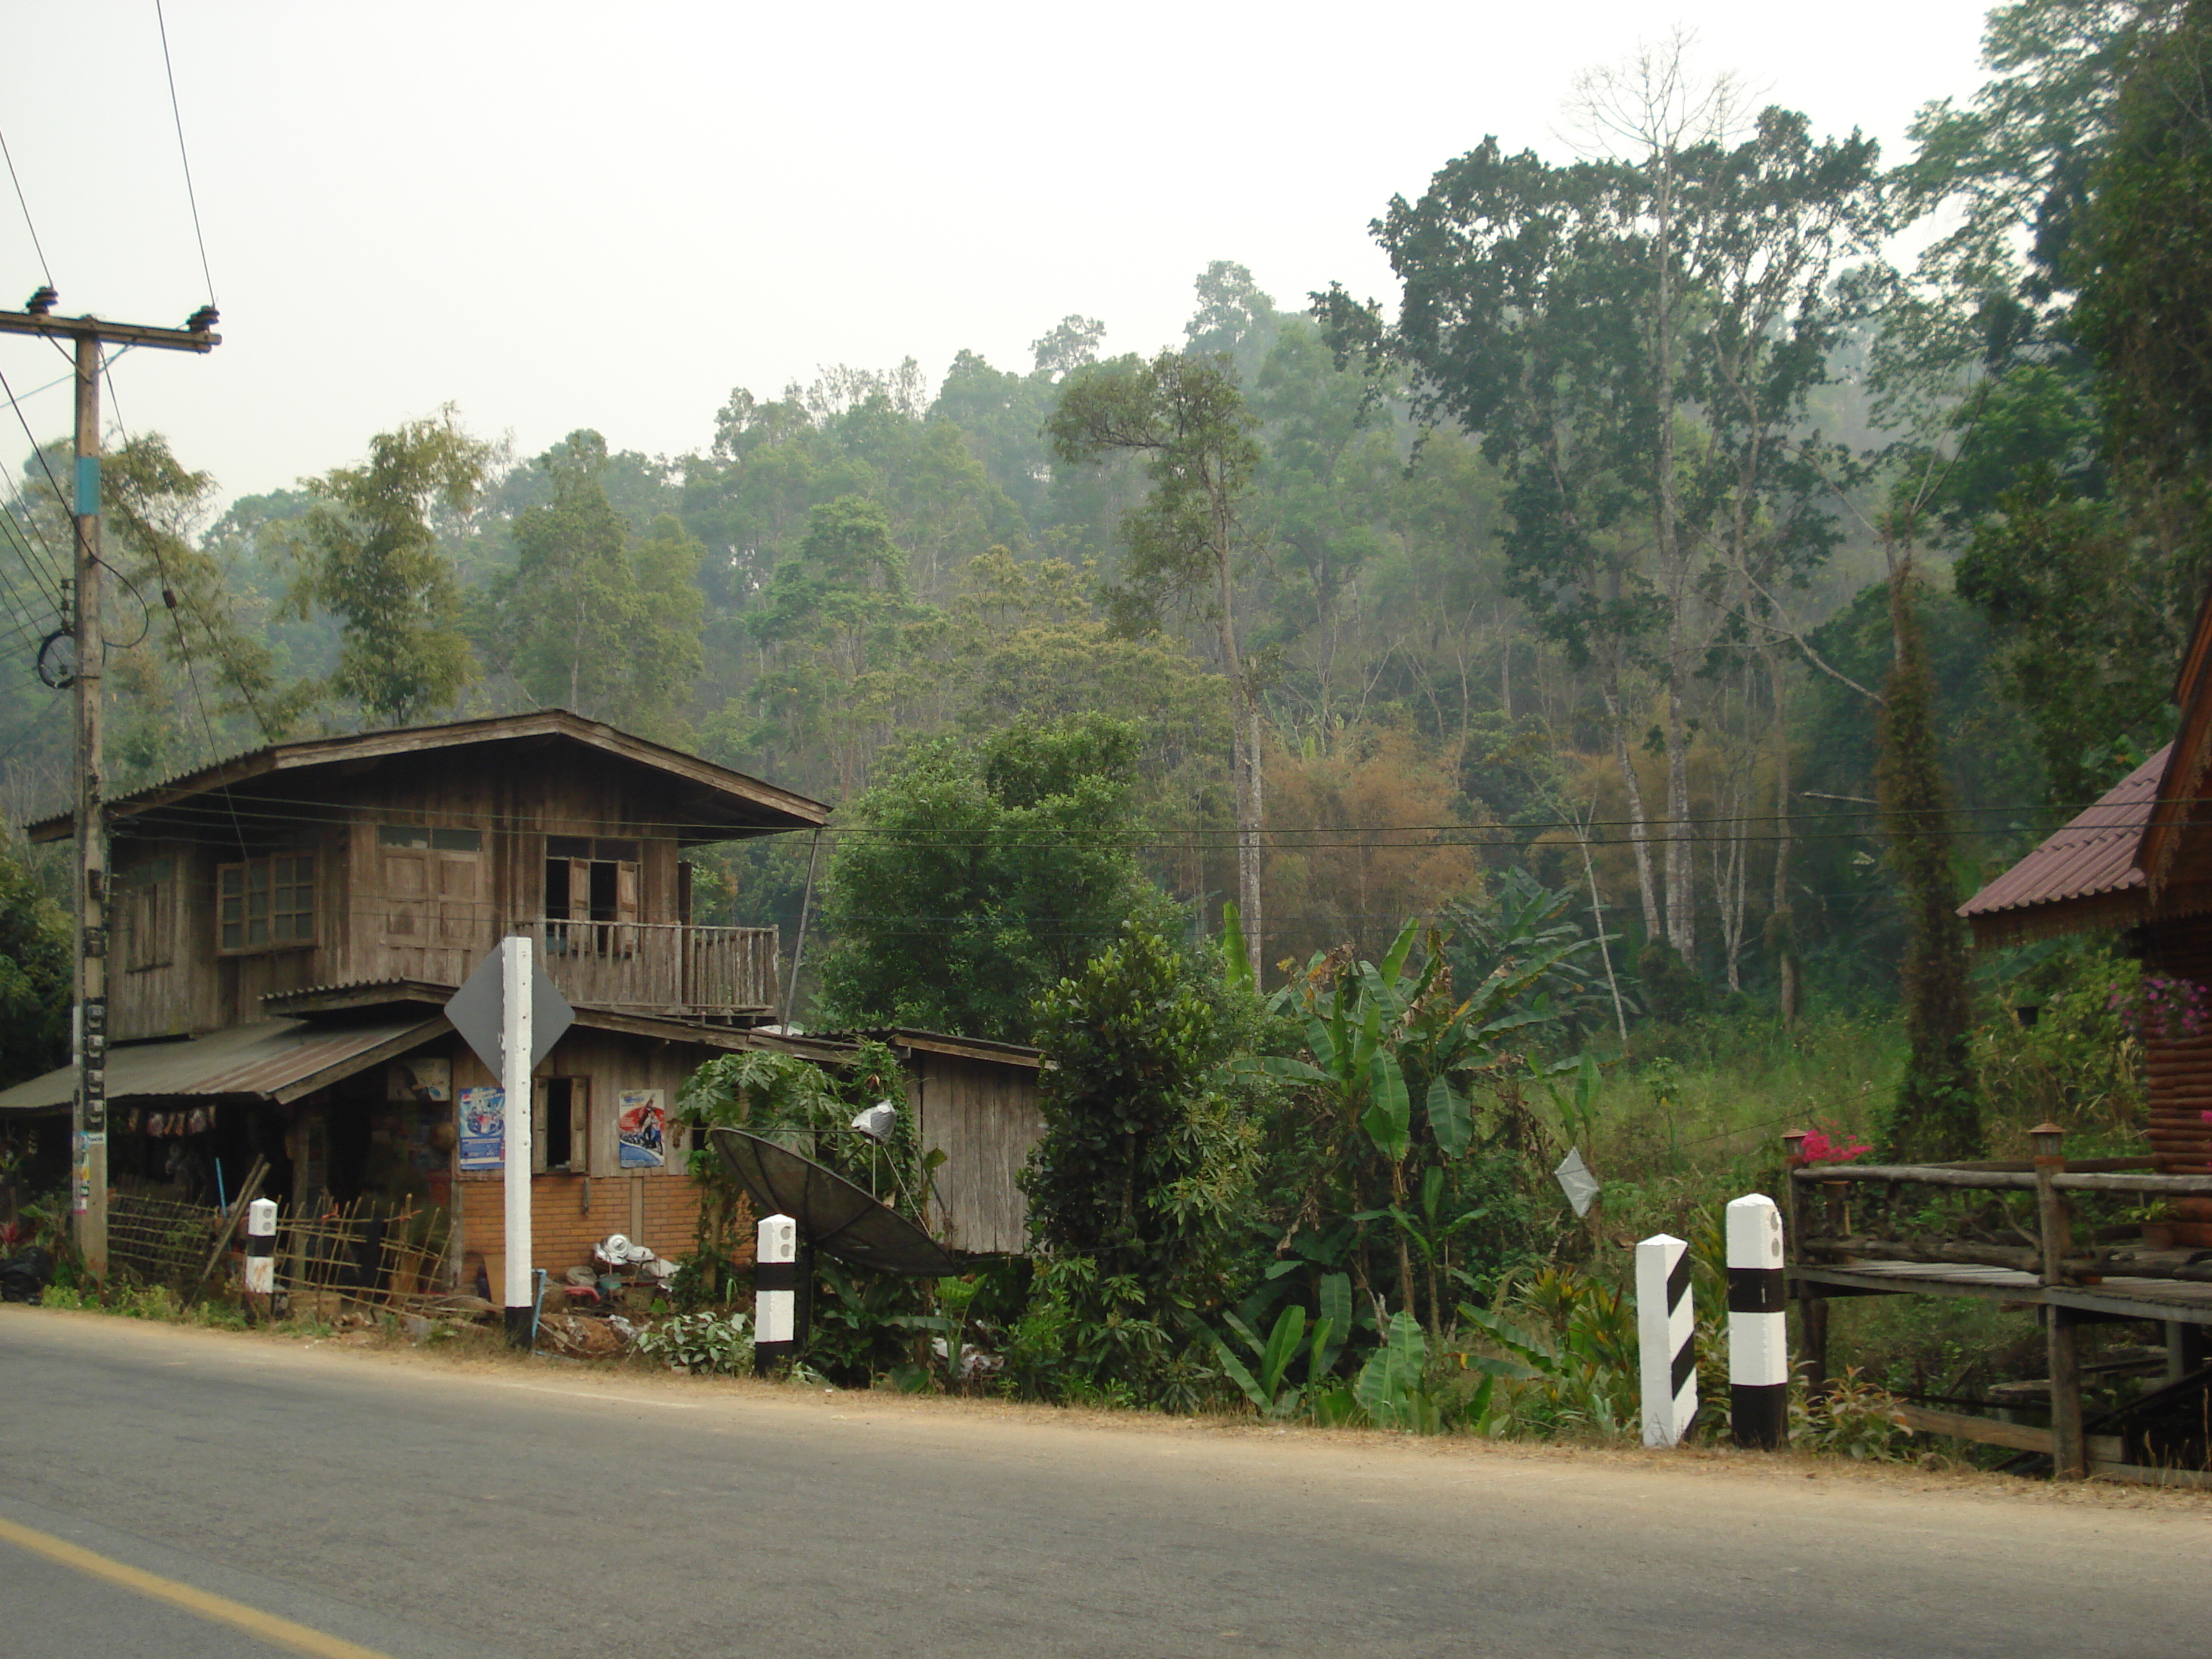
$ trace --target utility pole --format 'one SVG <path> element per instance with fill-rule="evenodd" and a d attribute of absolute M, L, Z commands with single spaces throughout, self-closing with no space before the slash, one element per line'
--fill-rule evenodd
<path fill-rule="evenodd" d="M 0 312 L 0 333 L 29 334 L 74 342 L 75 386 L 74 568 L 74 689 L 78 789 L 76 808 L 76 998 L 73 1059 L 79 1073 L 72 1110 L 72 1207 L 78 1249 L 91 1276 L 104 1280 L 108 1263 L 107 1127 L 105 1063 L 108 1034 L 108 838 L 103 793 L 103 641 L 101 617 L 100 388 L 106 342 L 205 353 L 220 342 L 213 306 L 197 311 L 182 330 L 114 324 L 88 316 L 68 319 L 50 314 L 58 295 L 48 286 L 35 292 L 23 313 Z"/>

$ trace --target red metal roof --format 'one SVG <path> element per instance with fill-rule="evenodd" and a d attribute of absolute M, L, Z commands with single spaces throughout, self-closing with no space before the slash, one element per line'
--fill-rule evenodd
<path fill-rule="evenodd" d="M 1959 913 L 1975 924 L 1977 935 L 1986 942 L 2026 932 L 2063 931 L 2071 927 L 2123 919 L 2108 914 L 2075 919 L 2056 913 L 2032 919 L 2028 914 L 2096 899 L 2109 899 L 2142 890 L 2146 884 L 2137 855 L 2170 752 L 2170 745 L 2152 756 L 2104 796 L 1964 904 Z"/>

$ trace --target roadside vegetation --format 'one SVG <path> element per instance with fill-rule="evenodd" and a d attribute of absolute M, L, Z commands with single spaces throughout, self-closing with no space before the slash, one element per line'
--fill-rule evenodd
<path fill-rule="evenodd" d="M 796 1007 L 816 1027 L 919 1024 L 1044 1047 L 1044 1140 L 1026 1174 L 1032 1249 L 935 1285 L 821 1267 L 807 1375 L 864 1386 L 1431 1432 L 1613 1440 L 1636 1432 L 1629 1244 L 1661 1229 L 1690 1240 L 1698 1265 L 1707 1430 L 1725 1404 L 1717 1217 L 1731 1197 L 1779 1188 L 1784 1130 L 1814 1130 L 1827 1155 L 2019 1156 L 2029 1125 L 2056 1119 L 2080 1157 L 2142 1150 L 2142 1026 L 2202 991 L 2152 982 L 2100 940 L 1969 952 L 1956 906 L 2171 738 L 2170 679 L 2212 570 L 2206 210 L 2212 127 L 2201 78 L 2212 12 L 2181 0 L 2016 0 L 1990 13 L 1981 89 L 1923 109 L 1901 159 L 1699 74 L 1679 38 L 1585 76 L 1571 113 L 1592 142 L 1564 160 L 1483 135 L 1373 222 L 1394 277 L 1387 301 L 1326 286 L 1286 307 L 1231 259 L 1203 270 L 1180 348 L 1107 358 L 1098 319 L 1066 316 L 1012 370 L 963 351 L 943 378 L 836 365 L 770 398 L 738 387 L 693 454 L 647 458 L 585 430 L 527 461 L 467 435 L 453 410 L 374 437 L 366 461 L 210 516 L 216 484 L 143 434 L 102 469 L 118 576 L 167 600 L 110 663 L 117 789 L 295 732 L 560 703 L 840 804 L 822 850 L 774 836 L 698 853 L 696 920 L 812 928 Z M 1838 1305 L 1832 1346 L 1859 1371 L 1799 1419 L 1808 1440 L 1862 1457 L 1893 1454 L 1882 1391 L 1966 1398 L 2034 1363 L 1996 1311 L 1887 1298 Z M 854 1110 L 901 1092 L 888 1052 L 842 1078 L 753 1054 L 703 1070 L 679 1108 L 694 1127 L 742 1123 L 805 1148 L 918 1218 L 931 1174 L 908 1127 L 881 1146 L 847 1128 Z M 69 1021 L 58 864 L 0 854 L 0 1065 L 13 1077 L 60 1063 Z M 692 1254 L 635 1346 L 686 1370 L 743 1370 L 748 1212 L 715 1164 Z M 0 689 L 0 780 L 11 803 L 66 785 L 67 738 L 23 676 Z M 60 1243 L 52 1145 L 15 1148 L 10 1244 Z M 30 469 L 4 506 L 22 550 L 70 535 Z M 1598 1182 L 1581 1214 L 1553 1172 L 1574 1153 Z M 1924 252 L 1897 266 L 1895 233 L 1918 226 Z M 106 1291 L 152 1316 L 154 1290 Z"/>

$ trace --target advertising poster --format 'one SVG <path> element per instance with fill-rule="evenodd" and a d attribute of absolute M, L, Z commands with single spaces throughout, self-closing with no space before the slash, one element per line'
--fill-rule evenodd
<path fill-rule="evenodd" d="M 462 1170 L 495 1170 L 502 1167 L 504 1153 L 504 1091 L 495 1087 L 465 1088 L 460 1091 L 459 1161 Z"/>
<path fill-rule="evenodd" d="M 665 1165 L 665 1110 L 662 1090 L 626 1090 L 618 1092 L 617 1133 L 621 1168 L 660 1168 Z"/>
<path fill-rule="evenodd" d="M 413 1102 L 421 1104 L 443 1103 L 451 1101 L 451 1060 L 442 1057 L 424 1057 L 392 1064 L 387 1071 L 386 1099 L 390 1103 Z"/>

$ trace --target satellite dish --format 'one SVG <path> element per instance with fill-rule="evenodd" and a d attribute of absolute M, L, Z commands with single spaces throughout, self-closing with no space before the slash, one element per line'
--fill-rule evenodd
<path fill-rule="evenodd" d="M 957 1275 L 963 1270 L 945 1249 L 915 1223 L 884 1205 L 852 1182 L 818 1164 L 760 1136 L 744 1130 L 720 1127 L 709 1130 L 709 1139 L 763 1214 L 780 1213 L 794 1218 L 805 1244 L 855 1266 L 907 1276 L 938 1278 Z"/>

